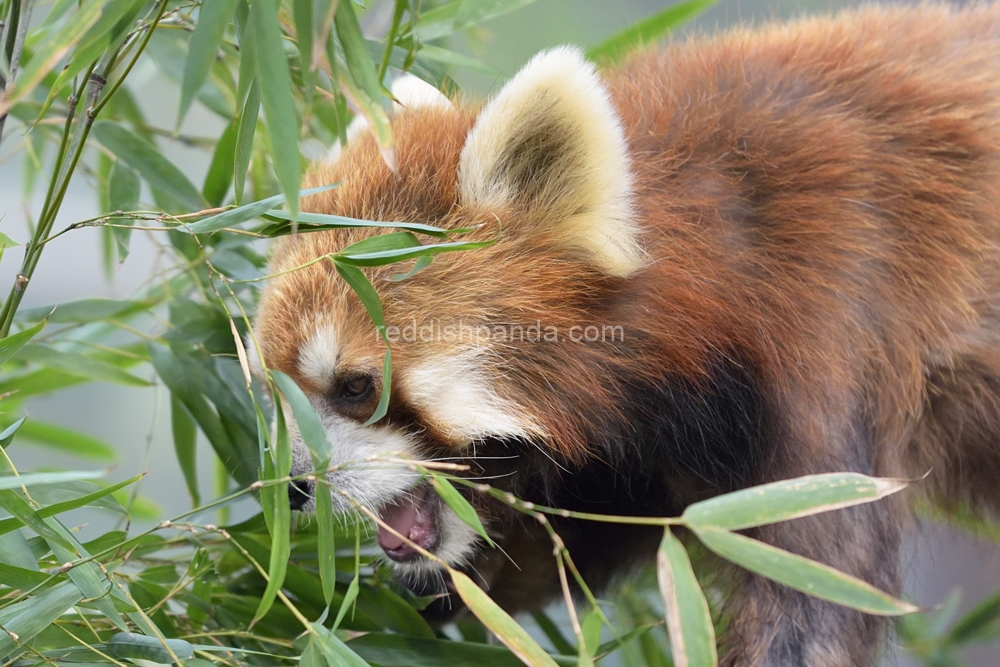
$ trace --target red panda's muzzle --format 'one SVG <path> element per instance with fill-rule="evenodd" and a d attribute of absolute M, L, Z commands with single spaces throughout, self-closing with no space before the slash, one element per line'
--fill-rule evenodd
<path fill-rule="evenodd" d="M 427 483 L 419 485 L 379 511 L 380 518 L 394 530 L 425 550 L 430 551 L 437 545 L 439 539 L 437 498 Z M 388 557 L 397 562 L 411 561 L 419 556 L 418 552 L 408 543 L 382 526 L 378 526 L 377 541 Z"/>

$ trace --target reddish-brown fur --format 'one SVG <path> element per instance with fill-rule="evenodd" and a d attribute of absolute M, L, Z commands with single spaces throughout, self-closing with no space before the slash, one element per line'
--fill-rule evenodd
<path fill-rule="evenodd" d="M 364 137 L 335 164 L 314 167 L 309 185 L 343 181 L 339 188 L 304 201 L 308 209 L 370 219 L 419 221 L 450 227 L 484 224 L 476 238 L 491 237 L 503 225 L 499 241 L 487 249 L 440 256 L 430 268 L 400 284 L 382 280 L 399 267 L 370 271 L 391 325 L 431 319 L 552 324 L 563 331 L 576 324 L 624 324 L 627 344 L 510 344 L 494 360 L 498 391 L 528 405 L 548 435 L 543 445 L 568 466 L 616 460 L 614 451 L 592 447 L 594 432 L 628 416 L 621 388 L 677 381 L 692 391 L 711 391 L 719 364 L 744 369 L 764 399 L 766 445 L 745 484 L 848 469 L 883 476 L 931 476 L 916 487 L 933 491 L 945 505 L 973 502 L 1000 509 L 1000 129 L 1000 9 L 983 7 L 959 11 L 930 4 L 916 8 L 872 9 L 684 43 L 640 54 L 605 79 L 625 127 L 633 163 L 638 220 L 651 263 L 630 278 L 609 278 L 519 210 L 482 211 L 459 202 L 455 179 L 460 152 L 478 109 L 426 109 L 402 113 L 394 123 L 400 175 L 387 170 L 371 137 Z M 869 665 L 875 660 L 883 622 L 808 599 L 756 578 L 747 578 L 733 605 L 724 665 Z M 258 330 L 268 365 L 289 372 L 311 393 L 323 393 L 298 372 L 296 353 L 315 329 L 315 312 L 339 321 L 346 364 L 379 368 L 384 351 L 364 311 L 328 262 L 272 279 L 261 305 Z M 882 504 L 762 529 L 755 535 L 898 592 L 895 552 L 904 515 L 899 504 Z M 372 234 L 367 230 L 306 234 L 282 240 L 274 249 L 273 268 L 284 271 Z M 726 488 L 672 477 L 671 502 L 682 504 Z M 531 605 L 500 590 L 528 577 L 493 561 L 495 593 L 512 609 Z M 394 347 L 394 369 L 401 374 L 442 342 Z M 394 404 L 406 407 L 406 394 L 393 391 Z"/>

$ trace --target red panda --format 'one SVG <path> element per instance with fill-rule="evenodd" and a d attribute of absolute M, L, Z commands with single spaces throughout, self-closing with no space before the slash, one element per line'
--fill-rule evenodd
<path fill-rule="evenodd" d="M 399 173 L 388 169 L 372 136 L 361 136 L 333 162 L 314 165 L 307 185 L 341 182 L 338 188 L 304 199 L 305 209 L 373 220 L 429 223 L 446 228 L 480 227 L 473 238 L 500 238 L 484 249 L 443 255 L 407 280 L 391 281 L 398 266 L 366 270 L 381 296 L 393 350 L 391 400 L 386 418 L 365 426 L 379 399 L 384 346 L 358 298 L 327 261 L 291 270 L 376 233 L 368 228 L 298 234 L 276 242 L 255 326 L 266 364 L 291 375 L 311 399 L 327 430 L 336 463 L 363 462 L 329 474 L 329 482 L 380 513 L 384 521 L 453 566 L 476 572 L 496 600 L 511 612 L 537 608 L 559 592 L 549 539 L 534 523 L 476 494 L 471 497 L 503 552 L 489 548 L 404 467 L 369 460 L 389 453 L 469 463 L 473 475 L 526 499 L 576 511 L 672 517 L 692 502 L 743 487 L 813 473 L 848 471 L 891 477 L 931 476 L 917 486 L 948 507 L 1000 508 L 1000 8 L 926 5 L 914 8 L 874 8 L 683 42 L 637 53 L 620 68 L 599 74 L 573 47 L 538 54 L 484 105 L 431 104 L 398 110 L 393 121 Z M 885 620 L 817 600 L 751 575 L 734 573 L 739 582 L 727 607 L 720 663 L 732 667 L 863 667 L 875 664 L 887 627 Z M 899 538 L 908 513 L 901 502 L 890 500 L 753 530 L 753 536 L 899 593 Z M 564 520 L 554 523 L 587 580 L 597 587 L 655 553 L 659 529 Z M 418 591 L 433 590 L 441 574 L 401 540 L 381 529 L 378 541 L 405 584 Z M 290 491 L 295 507 L 310 510 L 314 489 L 300 484 Z M 305 473 L 313 466 L 298 443 L 292 472 Z"/>

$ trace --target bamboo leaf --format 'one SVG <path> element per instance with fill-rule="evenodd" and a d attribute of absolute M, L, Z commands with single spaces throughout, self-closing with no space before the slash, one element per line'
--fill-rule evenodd
<path fill-rule="evenodd" d="M 658 40 L 675 28 L 714 5 L 717 0 L 689 0 L 684 2 L 668 7 L 629 26 L 587 51 L 587 58 L 605 64 L 611 64 L 620 60 L 632 50 Z"/>
<path fill-rule="evenodd" d="M 86 323 L 116 319 L 123 319 L 149 309 L 154 305 L 152 301 L 118 300 L 103 298 L 90 298 L 56 305 L 28 309 L 19 312 L 18 319 L 24 321 L 35 321 L 46 318 L 53 323 Z"/>
<path fill-rule="evenodd" d="M 67 610 L 82 600 L 84 595 L 73 582 L 66 581 L 26 599 L 6 607 L 0 610 L 0 624 L 7 632 L 0 632 L 0 654 L 9 659 L 20 653 L 21 647 L 47 628 Z M 16 643 L 12 635 L 17 637 Z"/>
<path fill-rule="evenodd" d="M 534 667 L 557 667 L 557 663 L 527 633 L 480 588 L 466 575 L 456 570 L 449 570 L 456 591 L 472 613 L 506 646 L 527 665 Z"/>
<path fill-rule="evenodd" d="M 126 163 L 148 182 L 154 191 L 160 190 L 195 212 L 204 209 L 207 204 L 200 193 L 183 172 L 163 156 L 156 145 L 115 121 L 107 120 L 99 120 L 93 124 L 92 135 L 114 155 Z"/>
<path fill-rule="evenodd" d="M 254 0 L 251 6 L 252 25 L 254 30 L 256 66 L 271 154 L 281 190 L 285 195 L 288 207 L 294 221 L 298 211 L 298 197 L 300 178 L 300 155 L 298 146 L 299 124 L 292 94 L 291 80 L 286 56 L 282 47 L 282 36 L 280 31 L 275 0 Z"/>
<path fill-rule="evenodd" d="M 421 42 L 436 40 L 453 34 L 458 31 L 468 27 L 477 26 L 507 13 L 530 4 L 536 0 L 483 0 L 476 2 L 468 2 L 461 0 L 452 0 L 421 13 L 419 22 L 415 31 L 415 37 Z"/>
<path fill-rule="evenodd" d="M 355 653 L 348 645 L 343 642 L 332 632 L 318 623 L 313 623 L 313 629 L 318 645 L 329 665 L 339 667 L 369 667 L 368 663 Z"/>
<path fill-rule="evenodd" d="M 0 475 L 0 489 L 15 489 L 45 484 L 56 484 L 74 481 L 96 479 L 103 477 L 108 473 L 102 470 L 95 471 L 70 471 L 35 473 L 25 473 L 18 475 Z"/>
<path fill-rule="evenodd" d="M 906 480 L 870 477 L 856 473 L 833 473 L 806 476 L 751 488 L 727 494 L 693 504 L 684 511 L 682 518 L 687 524 L 737 530 L 779 522 L 875 501 L 898 492 L 909 484 Z"/>
<path fill-rule="evenodd" d="M 349 586 L 342 601 L 332 627 L 335 631 L 340 625 L 346 615 L 348 610 L 353 606 L 360 592 L 359 577 L 357 571 Z"/>
<path fill-rule="evenodd" d="M 314 464 L 318 470 L 325 469 L 329 463 L 331 452 L 331 445 L 327 436 L 326 431 L 308 398 L 291 378 L 282 372 L 275 370 L 270 372 L 279 390 L 291 407 L 303 441 L 312 454 Z"/>
<path fill-rule="evenodd" d="M 250 625 L 256 624 L 270 609 L 285 579 L 291 548 L 289 535 L 291 527 L 291 511 L 288 499 L 288 482 L 266 486 L 261 489 L 261 498 L 272 542 L 268 570 L 268 583 Z M 281 479 L 288 475 L 291 465 L 291 445 L 280 402 L 275 402 L 275 450 L 272 456 L 265 456 L 265 465 L 261 479 L 266 480 Z"/>
<path fill-rule="evenodd" d="M 125 632 L 121 632 L 111 637 L 107 642 L 107 646 L 111 653 L 120 658 L 145 660 L 159 664 L 172 664 L 176 662 L 175 657 L 184 660 L 192 658 L 194 654 L 194 647 L 184 639 L 167 639 L 163 640 L 153 637 Z M 164 643 L 170 650 L 165 648 Z"/>
<path fill-rule="evenodd" d="M 51 517 L 69 511 L 90 505 L 94 505 L 119 490 L 136 482 L 144 477 L 144 473 L 129 479 L 84 495 L 74 499 L 43 506 L 37 510 L 37 515 L 41 518 Z M 0 535 L 5 535 L 25 524 L 15 517 L 10 517 L 0 520 Z"/>
<path fill-rule="evenodd" d="M 687 552 L 668 526 L 664 531 L 664 536 L 657 554 L 657 570 L 660 593 L 664 602 L 667 625 L 670 636 L 670 644 L 675 667 L 716 667 L 718 660 L 713 623 L 707 602 L 694 574 Z"/>
<path fill-rule="evenodd" d="M 224 228 L 231 227 L 261 216 L 286 198 L 282 195 L 277 195 L 231 209 L 191 224 L 181 226 L 181 228 L 193 233 L 210 233 Z M 300 198 L 319 193 L 335 188 L 337 183 L 303 190 L 297 194 Z"/>
<path fill-rule="evenodd" d="M 185 60 L 181 89 L 180 107 L 177 122 L 179 128 L 198 91 L 204 83 L 215 60 L 226 28 L 231 21 L 238 0 L 213 0 L 202 4 L 191 40 L 188 56 Z"/>
<path fill-rule="evenodd" d="M 720 556 L 755 573 L 809 595 L 875 615 L 901 615 L 919 611 L 918 607 L 895 598 L 856 578 L 825 565 L 788 552 L 748 537 L 717 528 L 691 526 L 697 537 L 711 550 Z"/>
<path fill-rule="evenodd" d="M 447 252 L 464 251 L 482 248 L 494 244 L 495 238 L 487 241 L 472 242 L 468 241 L 461 241 L 424 245 L 414 248 L 403 248 L 360 253 L 347 253 L 348 248 L 334 256 L 339 267 L 342 263 L 353 266 L 380 266 L 416 258 L 435 255 Z"/>
<path fill-rule="evenodd" d="M 27 361 L 68 373 L 84 377 L 92 381 L 103 381 L 128 386 L 145 387 L 151 384 L 147 381 L 133 375 L 113 364 L 84 354 L 59 350 L 42 344 L 31 344 L 22 348 L 20 358 Z"/>
<path fill-rule="evenodd" d="M 198 487 L 196 440 L 196 428 L 194 420 L 190 413 L 181 401 L 175 394 L 171 394 L 171 427 L 175 453 L 185 481 L 192 503 L 192 508 L 200 505 L 200 495 Z"/>
<path fill-rule="evenodd" d="M 46 321 L 42 320 L 35 325 L 15 334 L 12 334 L 0 339 L 0 367 L 11 358 L 32 338 L 36 335 L 44 328 Z"/>
<path fill-rule="evenodd" d="M 491 546 L 495 546 L 485 529 L 476 511 L 465 497 L 461 495 L 448 479 L 437 474 L 432 471 L 427 471 L 433 488 L 450 509 L 465 523 L 472 528 Z"/>
<path fill-rule="evenodd" d="M 320 576 L 323 590 L 323 596 L 328 607 L 331 603 L 335 593 L 337 568 L 336 561 L 336 527 L 329 486 L 317 481 L 314 492 L 318 538 L 318 556 Z"/>
<path fill-rule="evenodd" d="M 470 229 L 448 230 L 420 223 L 373 221 L 334 215 L 302 212 L 298 215 L 299 232 L 366 227 L 392 229 L 401 229 L 424 234 L 444 239 L 450 234 L 466 232 Z M 286 211 L 273 210 L 265 213 L 260 217 L 277 223 L 261 230 L 261 234 L 270 238 L 281 236 L 291 233 L 291 217 Z"/>
<path fill-rule="evenodd" d="M 234 119 L 226 128 L 217 143 L 202 189 L 202 194 L 211 206 L 220 206 L 224 200 L 234 177 L 234 165 L 239 126 L 238 120 Z"/>
<path fill-rule="evenodd" d="M 104 461 L 114 461 L 117 456 L 117 451 L 110 445 L 103 441 L 81 432 L 38 420 L 32 419 L 24 423 L 18 433 L 20 438 L 42 444 L 77 456 Z"/>
<path fill-rule="evenodd" d="M 234 161 L 234 185 L 235 197 L 237 204 L 242 200 L 248 169 L 253 150 L 253 146 L 260 106 L 260 91 L 259 84 L 254 80 L 250 85 L 244 106 L 239 117 L 238 129 Z"/>
<path fill-rule="evenodd" d="M 108 178 L 108 203 L 111 212 L 137 210 L 141 192 L 141 183 L 137 174 L 123 162 L 115 160 Z M 116 241 L 119 262 L 124 262 L 128 255 L 130 247 L 131 229 L 122 227 L 112 227 L 111 231 Z M 131 225 L 131 218 L 116 218 L 115 223 L 121 225 Z"/>

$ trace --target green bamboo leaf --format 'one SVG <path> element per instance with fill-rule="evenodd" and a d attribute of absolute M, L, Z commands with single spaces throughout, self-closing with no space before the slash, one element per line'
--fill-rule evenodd
<path fill-rule="evenodd" d="M 1 261 L 5 250 L 9 248 L 16 247 L 20 246 L 20 244 L 14 241 L 8 236 L 0 231 L 0 259 Z"/>
<path fill-rule="evenodd" d="M 384 315 L 379 297 L 372 284 L 360 269 L 335 261 L 335 265 L 338 272 L 348 283 L 359 298 L 386 344 L 387 349 L 383 364 L 382 386 L 379 401 L 373 414 L 364 424 L 371 425 L 383 418 L 387 412 L 391 389 L 391 349 L 385 333 Z"/>
<path fill-rule="evenodd" d="M 93 381 L 102 381 L 129 386 L 145 387 L 151 385 L 148 381 L 137 377 L 110 363 L 81 353 L 63 351 L 41 344 L 29 344 L 22 348 L 20 356 L 23 360 L 83 377 Z"/>
<path fill-rule="evenodd" d="M 53 580 L 51 575 L 40 572 L 34 569 L 27 569 L 10 565 L 4 563 L 0 563 L 0 581 L 2 581 L 4 586 L 25 591 L 50 582 L 55 583 L 60 583 L 68 579 L 65 577 L 59 577 Z"/>
<path fill-rule="evenodd" d="M 351 244 L 340 252 L 345 255 L 354 255 L 393 250 L 422 247 L 421 243 L 412 232 L 402 231 L 380 234 Z"/>
<path fill-rule="evenodd" d="M 472 613 L 506 646 L 527 665 L 534 667 L 557 667 L 557 664 L 513 618 L 503 610 L 480 588 L 466 575 L 456 570 L 448 569 L 456 591 Z"/>
<path fill-rule="evenodd" d="M 129 479 L 84 495 L 74 499 L 43 506 L 37 510 L 37 515 L 41 518 L 51 517 L 72 510 L 91 505 L 97 506 L 99 502 L 110 496 L 119 490 L 136 482 L 144 477 L 144 473 Z M 20 520 L 14 517 L 10 517 L 0 520 L 0 535 L 5 535 L 24 525 Z"/>
<path fill-rule="evenodd" d="M 22 417 L 22 418 L 14 422 L 5 428 L 0 434 L 0 448 L 6 449 L 20 428 L 26 422 L 26 417 Z"/>
<path fill-rule="evenodd" d="M 36 473 L 25 473 L 18 475 L 5 474 L 0 476 L 0 489 L 15 489 L 45 484 L 58 484 L 73 481 L 96 479 L 106 476 L 107 472 L 102 470 L 95 471 L 71 471 Z"/>
<path fill-rule="evenodd" d="M 505 73 L 498 69 L 489 65 L 478 59 L 452 50 L 428 44 L 421 44 L 419 48 L 419 54 L 426 59 L 444 65 L 451 66 L 482 74 L 497 79 L 502 79 L 508 77 Z"/>
<path fill-rule="evenodd" d="M 673 534 L 669 526 L 664 529 L 664 536 L 657 554 L 657 568 L 659 587 L 664 604 L 672 654 L 675 667 L 716 667 L 718 660 L 713 623 L 707 602 L 695 576 L 686 551 L 681 543 Z"/>
<path fill-rule="evenodd" d="M 117 657 L 130 660 L 138 659 L 160 664 L 174 664 L 177 659 L 186 660 L 193 657 L 195 651 L 191 643 L 181 639 L 162 639 L 126 632 L 121 632 L 108 639 L 107 646 L 111 653 Z"/>
<path fill-rule="evenodd" d="M 179 128 L 197 93 L 206 80 L 212 65 L 216 60 L 225 30 L 231 21 L 238 0 L 214 0 L 202 4 L 191 40 L 188 56 L 185 61 L 181 89 L 180 108 L 177 123 Z"/>
<path fill-rule="evenodd" d="M 11 334 L 3 338 L 0 338 L 0 367 L 16 354 L 26 343 L 43 329 L 47 320 L 42 320 L 35 325 L 15 334 Z"/>
<path fill-rule="evenodd" d="M 579 648 L 579 667 L 594 664 L 594 657 L 600 645 L 600 638 L 603 626 L 601 615 L 597 610 L 591 610 L 584 619 L 581 624 L 582 645 Z"/>
<path fill-rule="evenodd" d="M 351 100 L 354 105 L 368 121 L 379 143 L 382 156 L 385 163 L 395 173 L 398 168 L 391 125 L 387 115 L 380 103 L 381 96 L 372 97 L 354 81 L 346 67 L 338 63 L 337 70 L 339 84 L 344 95 Z"/>
<path fill-rule="evenodd" d="M 58 532 L 52 529 L 45 521 L 24 499 L 20 494 L 10 489 L 0 489 L 0 507 L 13 517 L 42 537 L 47 539 L 50 543 L 62 541 L 66 547 L 72 547 L 72 540 L 67 540 Z"/>
<path fill-rule="evenodd" d="M 323 590 L 323 594 L 327 607 L 331 604 L 335 593 L 337 569 L 336 560 L 336 527 L 330 490 L 326 484 L 316 482 L 314 492 L 318 538 L 318 556 L 320 576 Z"/>
<path fill-rule="evenodd" d="M 495 238 L 487 241 L 473 242 L 460 241 L 427 245 L 423 245 L 417 248 L 404 248 L 353 254 L 347 254 L 347 249 L 335 255 L 335 259 L 338 265 L 345 264 L 353 266 L 380 266 L 416 258 L 435 255 L 447 252 L 464 251 L 482 248 L 494 244 Z"/>
<path fill-rule="evenodd" d="M 122 319 L 148 310 L 155 304 L 151 301 L 119 300 L 103 298 L 89 298 L 55 305 L 28 309 L 19 312 L 18 319 L 22 321 L 35 321 L 46 318 L 53 323 L 74 323 L 78 324 L 117 319 Z"/>
<path fill-rule="evenodd" d="M 302 667 L 330 667 L 318 644 L 318 641 L 311 635 L 300 657 L 299 664 Z"/>
<path fill-rule="evenodd" d="M 96 61 L 109 46 L 117 43 L 134 23 L 146 0 L 108 0 L 102 9 L 102 13 L 78 43 L 69 62 L 61 71 L 49 89 L 48 96 L 38 115 L 39 120 L 45 114 L 60 92 L 82 71 Z"/>
<path fill-rule="evenodd" d="M 682 518 L 689 525 L 709 526 L 731 530 L 737 530 L 779 522 L 875 501 L 904 489 L 909 484 L 906 480 L 870 477 L 856 473 L 832 473 L 806 476 L 751 488 L 727 494 L 693 504 L 684 511 Z"/>
<path fill-rule="evenodd" d="M 332 632 L 319 623 L 313 623 L 313 629 L 318 645 L 329 665 L 339 667 L 369 667 L 368 663 L 355 653 L 348 645 L 343 642 Z"/>
<path fill-rule="evenodd" d="M 171 427 L 176 457 L 181 468 L 193 507 L 197 507 L 201 504 L 198 486 L 196 440 L 196 428 L 194 419 L 182 402 L 175 394 L 171 394 Z"/>
<path fill-rule="evenodd" d="M 264 617 L 273 605 L 275 598 L 285 579 L 290 553 L 291 508 L 288 499 L 288 482 L 266 486 L 261 489 L 261 498 L 272 542 L 268 570 L 268 582 L 253 618 L 251 626 Z M 265 456 L 265 466 L 261 477 L 263 481 L 283 478 L 288 475 L 291 465 L 291 445 L 280 402 L 275 402 L 275 450 L 272 456 Z"/>
<path fill-rule="evenodd" d="M 101 440 L 75 430 L 42 421 L 32 419 L 25 422 L 19 431 L 19 438 L 37 443 L 63 451 L 76 456 L 102 461 L 114 461 L 117 457 L 117 452 L 114 447 Z"/>
<path fill-rule="evenodd" d="M 202 189 L 202 194 L 211 206 L 220 206 L 224 200 L 233 181 L 235 156 L 239 127 L 238 119 L 234 119 L 225 129 L 217 142 Z"/>
<path fill-rule="evenodd" d="M 466 641 L 444 640 L 431 637 L 415 637 L 397 633 L 369 632 L 348 641 L 346 645 L 367 661 L 385 667 L 523 667 L 524 663 L 503 646 Z M 576 667 L 576 659 L 562 656 L 552 656 L 557 664 L 566 667 Z"/>
<path fill-rule="evenodd" d="M 493 542 L 487 533 L 476 511 L 465 497 L 461 495 L 448 479 L 439 475 L 433 471 L 427 470 L 433 488 L 450 509 L 466 524 L 474 529 L 490 546 L 494 546 Z"/>
<path fill-rule="evenodd" d="M 980 603 L 953 626 L 947 637 L 948 644 L 957 646 L 995 638 L 998 631 L 998 619 L 1000 619 L 1000 593 L 995 593 Z"/>
<path fill-rule="evenodd" d="M 281 394 L 285 398 L 292 409 L 303 443 L 309 448 L 316 470 L 323 470 L 328 466 L 332 449 L 325 430 L 310 401 L 292 378 L 280 371 L 272 370 L 271 375 Z"/>
<path fill-rule="evenodd" d="M 89 604 L 99 611 L 121 631 L 127 631 L 127 627 L 123 618 L 116 608 L 112 598 L 123 595 L 109 580 L 94 561 L 85 561 L 77 564 L 68 571 L 68 576 L 82 593 L 90 600 Z M 65 563 L 81 558 L 87 558 L 91 555 L 84 546 L 54 517 L 41 519 L 61 539 L 55 539 L 42 534 L 58 562 Z M 8 490 L 0 493 L 10 493 Z M 67 543 L 72 546 L 66 548 Z"/>
<path fill-rule="evenodd" d="M 357 599 L 360 591 L 359 578 L 357 571 L 349 586 L 342 601 L 332 627 L 333 631 L 339 628 L 340 624 Z"/>
<path fill-rule="evenodd" d="M 242 200 L 250 160 L 253 152 L 254 136 L 259 115 L 260 103 L 260 91 L 259 84 L 254 79 L 250 84 L 245 103 L 238 120 L 238 129 L 234 160 L 234 172 L 233 179 L 236 203 Z"/>
<path fill-rule="evenodd" d="M 346 2 L 338 5 L 335 17 L 335 26 L 337 34 L 343 49 L 347 67 L 355 84 L 361 88 L 371 99 L 376 100 L 381 99 L 383 87 L 378 78 L 375 64 L 372 60 L 352 3 Z"/>
<path fill-rule="evenodd" d="M 420 223 L 371 221 L 334 215 L 302 212 L 298 215 L 299 232 L 366 227 L 372 228 L 401 229 L 424 234 L 438 238 L 448 238 L 448 235 L 470 231 L 470 229 L 448 230 Z M 291 233 L 291 217 L 286 211 L 273 210 L 265 213 L 260 217 L 277 223 L 261 230 L 261 234 L 269 238 L 281 236 Z"/>
<path fill-rule="evenodd" d="M 108 178 L 108 203 L 111 212 L 137 210 L 141 192 L 141 183 L 137 174 L 122 161 L 115 160 Z M 124 262 L 128 255 L 130 249 L 131 229 L 126 227 L 112 227 L 111 231 L 115 239 L 118 253 L 119 263 Z M 113 221 L 118 225 L 131 225 L 133 221 L 129 218 L 118 218 Z"/>
<path fill-rule="evenodd" d="M 407 272 L 394 274 L 389 277 L 389 281 L 397 282 L 405 280 L 410 278 L 419 272 L 431 265 L 434 256 L 426 255 L 418 258 L 411 269 Z"/>
<path fill-rule="evenodd" d="M 300 180 L 299 123 L 292 94 L 291 80 L 286 56 L 282 47 L 282 37 L 277 18 L 277 7 L 274 0 L 255 0 L 251 6 L 251 12 L 255 43 L 256 66 L 271 154 L 280 187 L 285 196 L 293 221 L 298 214 L 298 198 Z"/>
<path fill-rule="evenodd" d="M 67 581 L 45 590 L 29 598 L 6 607 L 0 610 L 0 626 L 7 631 L 0 634 L 0 654 L 9 659 L 13 658 L 21 652 L 23 646 L 28 643 L 37 635 L 49 627 L 70 608 L 82 600 L 84 596 L 74 583 Z M 18 638 L 15 642 L 13 635 Z"/>
<path fill-rule="evenodd" d="M 166 159 L 155 144 L 114 121 L 100 120 L 94 123 L 91 131 L 93 135 L 103 146 L 133 169 L 148 182 L 154 191 L 162 191 L 193 211 L 203 210 L 207 205 L 201 194 L 180 169 Z"/>
<path fill-rule="evenodd" d="M 723 558 L 767 578 L 812 596 L 875 615 L 899 615 L 917 612 L 919 608 L 909 603 L 899 600 L 856 578 L 825 565 L 791 553 L 742 535 L 713 527 L 689 526 L 698 538 L 711 550 Z"/>
<path fill-rule="evenodd" d="M 271 211 L 273 207 L 285 199 L 284 195 L 276 195 L 264 199 L 231 209 L 219 214 L 214 215 L 194 223 L 183 225 L 180 228 L 193 233 L 209 233 L 225 228 L 234 226 L 260 216 L 266 212 Z M 336 187 L 337 183 L 303 190 L 297 194 L 299 198 L 327 191 Z"/>
<path fill-rule="evenodd" d="M 469 2 L 462 0 L 452 0 L 427 11 L 421 12 L 414 36 L 421 42 L 436 40 L 453 34 L 467 27 L 478 26 L 502 15 L 530 4 L 536 0 L 481 0 L 477 2 Z"/>
<path fill-rule="evenodd" d="M 0 103 L 0 115 L 6 114 L 14 104 L 21 100 L 26 95 L 34 91 L 43 78 L 51 72 L 63 58 L 83 37 L 100 16 L 105 4 L 99 0 L 90 0 L 81 4 L 70 20 L 67 20 L 52 36 L 46 36 L 43 31 L 36 34 L 44 38 L 44 45 L 34 51 L 25 64 L 17 78 L 17 85 L 7 91 Z"/>
<path fill-rule="evenodd" d="M 716 0 L 689 0 L 684 2 L 668 7 L 629 26 L 587 51 L 587 58 L 605 64 L 611 64 L 618 61 L 629 52 L 643 45 L 657 41 L 679 25 L 689 20 L 715 4 Z"/>

